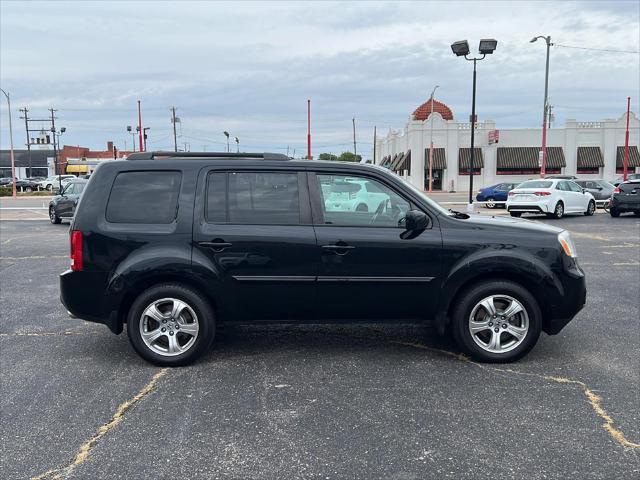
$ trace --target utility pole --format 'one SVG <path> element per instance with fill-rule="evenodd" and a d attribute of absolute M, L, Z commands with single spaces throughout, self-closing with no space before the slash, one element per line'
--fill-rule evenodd
<path fill-rule="evenodd" d="M 28 152 L 28 172 L 27 177 L 31 177 L 32 162 L 31 151 L 30 147 L 31 143 L 28 123 L 29 119 L 28 118 L 28 108 L 24 107 L 25 108 L 18 110 L 24 114 L 24 117 L 19 117 L 25 120 L 26 138 L 26 144 Z"/>
<path fill-rule="evenodd" d="M 543 112 L 542 137 L 542 143 L 539 156 L 540 162 L 540 177 L 545 178 L 546 169 L 547 153 L 546 143 L 548 96 L 549 64 L 550 48 L 553 44 L 550 36 L 538 36 L 531 39 L 530 42 L 533 43 L 542 38 L 546 44 L 546 54 L 545 77 L 544 99 Z"/>
<path fill-rule="evenodd" d="M 377 132 L 377 128 L 378 127 L 374 126 L 373 146 L 373 162 L 372 162 L 375 166 L 376 162 L 376 148 Z"/>
<path fill-rule="evenodd" d="M 357 152 L 356 139 L 356 135 L 355 118 L 352 118 L 353 130 L 353 134 L 354 154 L 354 161 L 357 161 Z"/>
<path fill-rule="evenodd" d="M 176 124 L 177 120 L 176 115 L 176 109 L 175 107 L 171 107 L 172 115 L 173 132 L 174 144 L 174 151 L 177 152 L 178 150 L 177 143 Z"/>
<path fill-rule="evenodd" d="M 11 106 L 10 101 L 10 97 L 9 93 L 5 92 L 4 90 L 0 89 L 5 96 L 7 101 L 9 121 L 10 149 L 11 170 L 12 192 L 12 197 L 15 199 L 17 195 L 16 190 L 15 168 L 14 147 L 13 142 L 12 123 Z"/>
<path fill-rule="evenodd" d="M 311 160 L 311 143 L 310 122 L 310 99 L 308 99 L 308 125 L 307 146 L 307 160 Z"/>
<path fill-rule="evenodd" d="M 143 129 L 141 117 L 141 101 L 139 100 L 137 101 L 138 109 L 138 113 L 139 121 L 138 125 L 139 141 L 139 151 L 144 151 L 143 140 Z"/>
<path fill-rule="evenodd" d="M 55 169 L 58 176 L 59 184 L 59 193 L 62 194 L 61 175 L 59 171 L 57 150 L 56 139 L 55 118 L 54 114 L 57 110 L 50 108 L 49 110 L 51 113 L 51 131 L 53 134 L 53 139 L 54 161 Z"/>

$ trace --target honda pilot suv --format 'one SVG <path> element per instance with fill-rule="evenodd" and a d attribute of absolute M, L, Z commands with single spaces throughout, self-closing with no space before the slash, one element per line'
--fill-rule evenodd
<path fill-rule="evenodd" d="M 445 210 L 399 177 L 378 166 L 336 162 L 302 161 L 275 154 L 155 153 L 132 154 L 127 160 L 104 162 L 93 172 L 78 206 L 70 228 L 71 268 L 60 276 L 61 301 L 72 316 L 107 325 L 114 334 L 122 333 L 125 324 L 132 347 L 145 359 L 158 365 L 177 366 L 194 361 L 210 349 L 218 326 L 226 324 L 365 322 L 418 323 L 433 322 L 440 332 L 450 331 L 461 348 L 482 362 L 509 362 L 520 358 L 534 347 L 541 332 L 556 334 L 583 308 L 586 296 L 585 281 L 569 231 L 519 219 L 476 216 Z M 355 189 L 366 192 L 366 208 L 345 208 L 343 203 Z"/>

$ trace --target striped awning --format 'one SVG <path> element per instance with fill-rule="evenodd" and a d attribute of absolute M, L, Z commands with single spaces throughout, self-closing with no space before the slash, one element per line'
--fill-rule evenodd
<path fill-rule="evenodd" d="M 540 147 L 498 147 L 497 152 L 497 169 L 535 169 L 539 168 L 538 160 Z M 562 147 L 546 147 L 547 157 L 546 168 L 557 168 L 566 167 L 566 163 Z"/>
<path fill-rule="evenodd" d="M 433 148 L 433 162 L 432 169 L 447 169 L 446 157 L 444 148 Z M 425 153 L 424 160 L 425 170 L 428 171 L 429 167 L 429 148 L 425 148 Z"/>
<path fill-rule="evenodd" d="M 459 148 L 458 161 L 458 167 L 460 171 L 469 170 L 471 161 L 471 147 L 465 147 L 463 148 Z M 479 147 L 474 147 L 474 169 L 480 168 L 484 168 L 484 161 L 482 149 Z"/>
<path fill-rule="evenodd" d="M 404 152 L 400 152 L 402 153 L 397 154 L 397 156 L 389 168 L 393 171 L 397 171 L 402 163 L 405 155 Z"/>
<path fill-rule="evenodd" d="M 640 166 L 640 157 L 639 153 L 638 146 L 629 146 L 629 150 L 628 167 L 636 167 Z M 624 164 L 625 146 L 617 146 L 616 164 L 616 168 L 623 168 Z"/>
<path fill-rule="evenodd" d="M 404 158 L 403 165 L 401 165 L 400 170 L 406 170 L 409 175 L 411 171 L 411 150 L 409 149 L 406 153 Z"/>
<path fill-rule="evenodd" d="M 604 167 L 604 159 L 600 147 L 577 147 L 577 168 L 593 168 Z"/>

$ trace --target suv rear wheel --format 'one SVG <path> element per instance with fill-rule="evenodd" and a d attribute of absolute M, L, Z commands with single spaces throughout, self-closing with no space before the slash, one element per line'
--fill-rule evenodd
<path fill-rule="evenodd" d="M 475 359 L 484 362 L 512 362 L 526 355 L 536 344 L 541 331 L 542 322 L 540 309 L 534 297 L 523 287 L 515 283 L 507 281 L 490 281 L 470 288 L 461 295 L 452 315 L 452 332 L 457 343 Z"/>
<path fill-rule="evenodd" d="M 215 320 L 212 308 L 201 296 L 190 288 L 179 284 L 168 283 L 152 287 L 140 294 L 130 308 L 127 319 L 127 329 L 130 342 L 138 354 L 148 361 L 161 366 L 177 366 L 189 364 L 209 350 L 215 334 Z"/>

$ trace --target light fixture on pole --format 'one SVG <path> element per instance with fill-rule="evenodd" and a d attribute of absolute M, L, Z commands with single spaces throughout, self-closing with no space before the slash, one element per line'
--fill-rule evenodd
<path fill-rule="evenodd" d="M 470 180 L 469 185 L 469 195 L 468 210 L 473 212 L 473 185 L 474 163 L 474 143 L 476 116 L 475 112 L 476 96 L 476 65 L 477 61 L 483 60 L 488 54 L 492 54 L 495 50 L 497 46 L 497 40 L 493 39 L 481 39 L 479 43 L 479 53 L 483 56 L 470 58 L 468 56 L 470 52 L 468 41 L 466 40 L 456 42 L 451 45 L 451 49 L 456 56 L 462 56 L 469 61 L 473 61 L 473 75 L 472 98 L 472 111 L 470 119 L 471 127 L 471 143 L 469 173 Z"/>
<path fill-rule="evenodd" d="M 131 134 L 132 138 L 132 140 L 133 152 L 135 153 L 136 151 L 135 142 L 136 144 L 135 139 L 136 133 L 133 131 L 132 126 L 128 125 L 126 128 L 127 132 Z"/>
<path fill-rule="evenodd" d="M 436 85 L 433 89 L 431 93 L 430 99 L 431 105 L 431 111 L 429 116 L 430 120 L 430 139 L 429 162 L 429 175 L 428 190 L 430 194 L 432 191 L 432 186 L 433 164 L 433 152 L 434 148 L 433 141 L 433 124 L 434 120 L 431 117 L 433 113 L 434 103 L 434 95 L 437 88 L 439 88 L 439 85 Z"/>
<path fill-rule="evenodd" d="M 0 89 L 1 92 L 5 95 L 7 102 L 9 121 L 10 150 L 11 169 L 12 185 L 12 197 L 15 199 L 17 195 L 16 190 L 15 160 L 14 153 L 13 139 L 12 130 L 12 125 L 11 110 L 10 97 L 8 93 L 2 89 Z"/>
<path fill-rule="evenodd" d="M 237 145 L 237 153 L 239 153 L 239 138 L 237 137 L 235 137 L 235 141 Z"/>
<path fill-rule="evenodd" d="M 530 40 L 530 43 L 534 43 L 539 39 L 543 39 L 546 44 L 546 58 L 545 81 L 543 113 L 542 134 L 542 143 L 539 157 L 540 169 L 540 174 L 541 178 L 544 178 L 546 171 L 546 162 L 547 158 L 546 145 L 547 118 L 548 102 L 548 90 L 549 68 L 549 62 L 550 46 L 553 45 L 550 36 L 536 36 Z"/>
<path fill-rule="evenodd" d="M 148 150 L 147 149 L 147 140 L 148 136 L 147 135 L 147 131 L 150 130 L 151 127 L 144 127 L 143 130 L 143 139 L 144 151 Z"/>
<path fill-rule="evenodd" d="M 224 136 L 225 135 L 227 143 L 227 150 L 228 154 L 230 152 L 229 139 L 230 135 L 229 132 L 225 131 L 223 131 Z"/>

